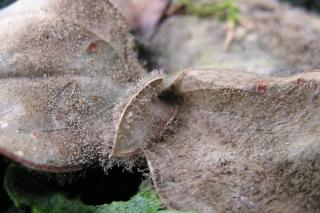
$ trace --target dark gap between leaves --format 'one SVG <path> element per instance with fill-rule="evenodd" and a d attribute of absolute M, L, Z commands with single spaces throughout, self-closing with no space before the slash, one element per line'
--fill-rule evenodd
<path fill-rule="evenodd" d="M 0 192 L 0 212 L 6 212 L 13 204 L 13 203 L 10 199 L 5 190 L 3 187 L 4 179 L 5 172 L 7 167 L 7 160 L 1 157 L 0 158 L 0 181 L 1 185 Z"/>
<path fill-rule="evenodd" d="M 309 11 L 313 11 L 319 13 L 320 11 L 320 1 L 318 0 L 280 0 L 280 1 L 289 3 L 290 4 L 294 6 L 301 7 Z"/>
<path fill-rule="evenodd" d="M 9 5 L 15 2 L 17 0 L 0 0 L 0 9 Z"/>
<path fill-rule="evenodd" d="M 83 178 L 80 179 L 71 184 L 66 185 L 62 187 L 69 192 L 72 196 L 76 196 L 83 202 L 88 205 L 98 205 L 110 203 L 114 201 L 126 201 L 128 200 L 137 193 L 141 184 L 145 179 L 142 172 L 140 172 L 139 168 L 135 168 L 130 172 L 126 170 L 122 166 L 118 167 L 114 167 L 109 170 L 107 176 L 102 169 L 91 169 L 87 171 Z"/>
<path fill-rule="evenodd" d="M 84 204 L 91 205 L 97 205 L 108 204 L 114 201 L 127 201 L 139 191 L 139 187 L 145 178 L 142 172 L 140 172 L 143 168 L 133 168 L 130 172 L 121 166 L 116 166 L 110 169 L 109 169 L 107 175 L 101 167 L 87 169 L 87 170 L 72 174 L 57 174 L 54 178 L 50 177 L 49 179 L 46 173 L 41 180 L 41 186 L 50 186 L 51 191 L 61 192 L 62 193 L 71 199 L 76 198 L 80 199 Z"/>
<path fill-rule="evenodd" d="M 142 171 L 146 171 L 146 166 L 134 167 L 130 172 L 121 166 L 116 166 L 108 170 L 108 174 L 105 173 L 101 167 L 87 169 L 87 170 L 74 173 L 64 174 L 53 174 L 28 170 L 22 167 L 16 175 L 17 177 L 16 184 L 19 189 L 33 196 L 33 195 L 42 196 L 52 195 L 60 193 L 71 199 L 80 199 L 85 205 L 97 205 L 108 204 L 117 201 L 129 201 L 138 191 L 140 186 L 146 177 Z M 21 209 L 16 209 L 3 187 L 5 172 L 7 166 L 13 162 L 0 158 L 0 180 L 2 184 L 0 192 L 0 212 L 31 212 L 28 207 Z"/>

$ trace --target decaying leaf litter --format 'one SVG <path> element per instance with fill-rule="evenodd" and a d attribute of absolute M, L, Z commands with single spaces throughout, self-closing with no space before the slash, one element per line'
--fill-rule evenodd
<path fill-rule="evenodd" d="M 108 1 L 95 2 L 83 1 L 76 3 L 69 1 L 38 1 L 38 4 L 27 1 L 21 1 L 2 11 L 1 27 L 2 31 L 1 40 L 9 40 L 2 43 L 1 72 L 2 79 L 1 86 L 5 92 L 1 93 L 2 125 L 1 143 L 3 152 L 10 157 L 31 167 L 57 171 L 75 169 L 98 159 L 99 151 L 105 136 L 112 128 L 110 124 L 113 118 L 111 112 L 115 102 L 126 93 L 127 88 L 145 73 L 137 62 L 132 47 L 132 38 L 129 34 L 123 18 Z M 92 11 L 100 11 L 92 16 Z M 13 15 L 18 11 L 19 16 Z M 25 4 L 33 6 L 28 8 Z"/>
<path fill-rule="evenodd" d="M 226 53 L 223 49 L 226 33 L 222 24 L 209 17 L 203 19 L 190 14 L 172 16 L 164 20 L 152 37 L 146 37 L 144 44 L 154 52 L 156 65 L 161 66 L 168 74 L 149 74 L 141 68 L 134 53 L 132 39 L 120 14 L 110 2 L 81 0 L 77 2 L 66 0 L 53 1 L 45 0 L 32 3 L 28 0 L 22 0 L 0 12 L 1 38 L 9 42 L 1 44 L 1 87 L 5 92 L 1 93 L 1 136 L 0 145 L 2 154 L 33 169 L 55 172 L 79 170 L 100 160 L 125 161 L 141 156 L 146 158 L 154 185 L 167 207 L 205 212 L 241 211 L 248 212 L 302 212 L 315 212 L 319 210 L 320 165 L 318 136 L 319 72 L 306 72 L 289 77 L 269 77 L 264 75 L 286 75 L 318 68 L 320 63 L 317 57 L 320 25 L 318 18 L 274 1 L 240 0 L 239 4 L 241 13 L 248 26 L 238 26 L 234 40 Z M 236 71 L 220 70 L 216 68 L 244 69 L 258 74 Z M 195 68 L 179 71 L 183 67 L 210 67 L 206 69 Z M 194 28 L 203 33 L 196 38 Z M 19 15 L 9 19 L 17 10 Z M 185 28 L 177 28 L 184 22 Z M 291 18 L 299 15 L 299 19 Z"/>
<path fill-rule="evenodd" d="M 319 207 L 319 193 L 320 169 L 318 133 L 319 119 L 319 73 L 307 73 L 285 78 L 277 78 L 263 77 L 255 74 L 213 70 L 186 70 L 179 75 L 172 85 L 171 90 L 181 98 L 179 105 L 180 109 L 177 119 L 179 124 L 173 135 L 161 142 L 155 143 L 146 151 L 146 155 L 155 186 L 169 207 L 190 210 L 199 210 L 203 212 L 214 212 L 235 211 L 239 209 L 256 212 L 295 212 L 308 211 L 312 212 Z M 265 81 L 264 89 L 260 87 Z M 242 202 L 239 198 L 247 200 Z"/>
<path fill-rule="evenodd" d="M 215 12 L 210 16 L 204 18 L 200 17 L 202 14 L 196 11 L 190 14 L 174 15 L 167 18 L 160 24 L 159 28 L 152 38 L 143 41 L 145 48 L 149 50 L 154 56 L 150 62 L 156 67 L 161 68 L 170 73 L 174 73 L 182 69 L 195 68 L 211 68 L 245 70 L 250 72 L 267 75 L 278 75 L 283 76 L 314 69 L 319 69 L 320 59 L 316 57 L 319 53 L 319 28 L 320 30 L 318 16 L 307 13 L 303 11 L 278 2 L 274 0 L 237 0 L 240 13 L 240 19 L 238 24 L 235 29 L 235 35 L 228 51 L 224 51 L 224 45 L 228 31 L 226 23 L 215 19 Z M 213 2 L 203 0 L 198 2 Z"/>

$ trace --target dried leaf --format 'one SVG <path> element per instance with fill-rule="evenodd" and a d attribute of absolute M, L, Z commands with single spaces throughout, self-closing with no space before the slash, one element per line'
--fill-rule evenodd
<path fill-rule="evenodd" d="M 320 149 L 319 138 L 320 74 L 316 72 L 305 73 L 291 77 L 283 78 L 274 78 L 230 71 L 214 70 L 185 70 L 173 83 L 171 90 L 181 98 L 180 109 L 177 119 L 179 124 L 173 136 L 168 138 L 162 143 L 156 143 L 145 152 L 156 189 L 169 207 L 187 210 L 198 210 L 202 212 L 234 212 L 238 211 L 251 212 L 315 212 L 320 210 L 318 193 L 320 189 Z"/>
<path fill-rule="evenodd" d="M 121 114 L 116 119 L 116 133 L 113 147 L 110 157 L 131 157 L 153 140 L 159 139 L 169 124 L 175 116 L 176 110 L 174 106 L 171 106 L 161 101 L 158 96 L 163 86 L 163 76 L 159 75 L 151 75 L 150 77 L 139 82 L 135 89 L 131 91 L 132 95 L 122 101 L 121 105 L 117 107 L 116 111 Z"/>
<path fill-rule="evenodd" d="M 31 168 L 57 172 L 75 170 L 80 169 L 98 160 L 101 146 L 108 134 L 115 134 L 110 132 L 112 124 L 112 109 L 119 98 L 124 95 L 127 88 L 133 80 L 139 79 L 144 73 L 133 53 L 131 38 L 120 15 L 110 2 L 105 0 L 93 1 L 83 0 L 79 1 L 61 0 L 55 1 L 43 0 L 39 1 L 21 0 L 0 12 L 0 49 L 0 87 L 2 91 L 0 95 L 0 153 Z"/>
<path fill-rule="evenodd" d="M 109 2 L 104 0 L 94 1 L 83 0 L 75 2 L 68 0 L 60 0 L 56 1 L 44 0 L 35 2 L 30 0 L 21 0 L 0 12 L 0 37 L 1 41 L 6 41 L 0 44 L 0 65 L 2 77 L 22 76 L 37 77 L 45 75 L 71 74 L 88 75 L 93 75 L 93 72 L 101 72 L 105 73 L 105 63 L 117 70 L 111 70 L 113 79 L 123 82 L 131 81 L 135 79 L 139 79 L 142 69 L 139 65 L 133 52 L 132 36 L 130 36 L 123 19 L 116 9 Z M 116 54 L 116 58 L 111 57 L 115 54 L 110 54 L 102 50 L 106 45 L 111 47 Z M 106 63 L 102 60 L 106 57 L 113 59 L 112 63 Z M 96 54 L 96 58 L 90 58 Z"/>

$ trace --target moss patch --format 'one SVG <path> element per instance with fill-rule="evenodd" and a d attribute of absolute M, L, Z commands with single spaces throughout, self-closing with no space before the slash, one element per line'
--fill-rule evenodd
<path fill-rule="evenodd" d="M 217 18 L 222 21 L 226 21 L 229 23 L 237 24 L 240 20 L 240 11 L 237 4 L 235 0 L 221 0 L 217 2 L 213 3 L 196 3 L 196 1 L 192 0 L 180 0 L 180 2 L 185 8 L 186 6 L 187 13 L 189 13 L 195 16 L 202 17 L 213 17 Z"/>

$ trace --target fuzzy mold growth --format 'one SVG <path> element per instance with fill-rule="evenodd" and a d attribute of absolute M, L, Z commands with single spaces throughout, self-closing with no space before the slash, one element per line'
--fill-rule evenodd
<path fill-rule="evenodd" d="M 165 131 L 168 125 L 176 115 L 176 106 L 172 106 L 161 101 L 158 96 L 163 88 L 164 75 L 153 74 L 147 78 L 143 79 L 130 91 L 131 95 L 128 95 L 117 108 L 115 111 L 120 114 L 116 119 L 116 132 L 114 140 L 113 147 L 110 157 L 131 157 L 136 154 L 148 144 L 155 140 L 160 138 Z"/>
<path fill-rule="evenodd" d="M 0 152 L 10 158 L 34 169 L 57 172 L 78 170 L 98 161 L 105 134 L 112 134 L 112 110 L 117 101 L 125 92 L 132 82 L 142 77 L 145 73 L 136 58 L 133 48 L 132 37 L 129 33 L 122 15 L 118 11 L 108 0 L 91 1 L 85 0 L 76 1 L 64 0 L 51 1 L 47 0 L 32 1 L 28 0 L 21 0 L 0 12 L 0 49 L 0 86 L 2 91 L 0 95 Z"/>

